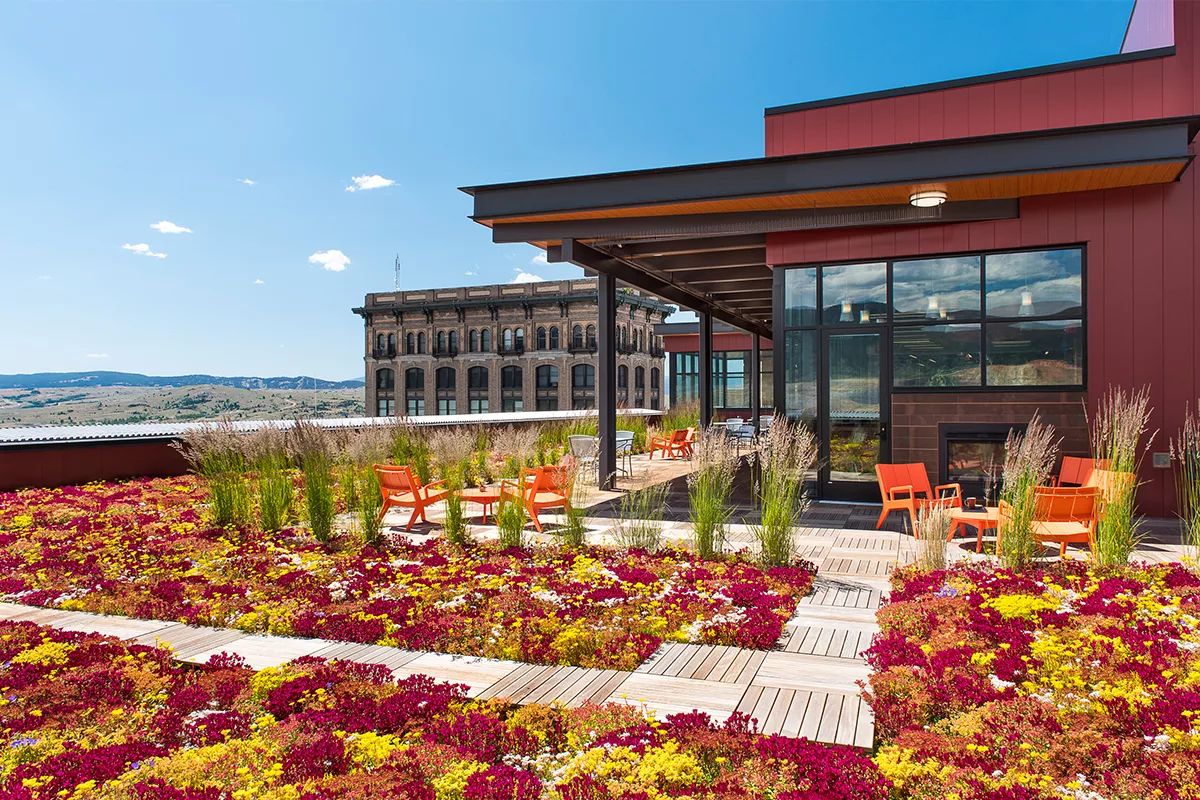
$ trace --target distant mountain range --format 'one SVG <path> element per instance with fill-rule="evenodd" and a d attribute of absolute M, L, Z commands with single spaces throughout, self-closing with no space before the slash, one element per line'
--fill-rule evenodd
<path fill-rule="evenodd" d="M 199 385 L 213 385 L 253 389 L 349 389 L 363 387 L 364 379 L 333 381 L 304 376 L 294 377 L 248 377 L 242 376 L 226 377 L 201 374 L 174 376 L 149 376 L 141 374 L 107 371 L 67 372 L 0 375 L 0 389 L 28 389 L 117 386 L 162 386 L 179 387 Z"/>

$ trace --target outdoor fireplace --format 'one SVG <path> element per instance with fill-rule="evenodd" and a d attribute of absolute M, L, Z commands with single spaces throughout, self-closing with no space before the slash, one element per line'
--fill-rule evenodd
<path fill-rule="evenodd" d="M 1005 442 L 1010 430 L 1024 431 L 1025 424 L 995 423 L 943 423 L 939 426 L 939 484 L 960 483 L 964 497 L 977 497 L 981 503 L 995 504 L 1005 457 Z"/>

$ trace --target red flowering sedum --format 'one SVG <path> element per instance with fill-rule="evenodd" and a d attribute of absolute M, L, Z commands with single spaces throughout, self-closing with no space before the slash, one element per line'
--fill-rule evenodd
<path fill-rule="evenodd" d="M 0 624 L 0 800 L 48 800 L 66 797 L 114 800 L 304 800 L 388 798 L 394 800 L 639 800 L 651 798 L 818 800 L 886 800 L 886 787 L 869 760 L 852 749 L 754 733 L 754 726 L 739 714 L 720 726 L 698 712 L 655 722 L 631 707 L 587 705 L 577 709 L 468 700 L 460 687 L 417 676 L 396 682 L 384 667 L 307 658 L 254 674 L 229 657 L 216 657 L 202 670 L 174 666 L 165 650 L 121 643 L 109 638 L 11 622 Z"/>
<path fill-rule="evenodd" d="M 1179 564 L 1101 569 L 1074 562 L 1062 562 L 1023 572 L 964 567 L 924 574 L 904 572 L 895 578 L 890 602 L 877 614 L 882 630 L 867 655 L 873 670 L 869 693 L 882 746 L 874 759 L 902 798 L 1075 798 L 1079 800 L 1138 800 L 1200 797 L 1200 579 Z"/>
<path fill-rule="evenodd" d="M 268 534 L 254 529 L 214 529 L 204 524 L 199 508 L 205 492 L 192 477 L 0 493 L 0 598 L 7 601 L 269 632 L 546 663 L 622 669 L 636 668 L 664 639 L 767 649 L 775 645 L 799 598 L 810 590 L 813 570 L 805 567 L 764 570 L 738 559 L 704 563 L 683 550 L 651 554 L 598 549 L 571 551 L 549 547 L 517 552 L 483 544 L 467 552 L 440 540 L 419 545 L 400 544 L 377 549 L 347 540 L 325 548 L 296 528 Z"/>

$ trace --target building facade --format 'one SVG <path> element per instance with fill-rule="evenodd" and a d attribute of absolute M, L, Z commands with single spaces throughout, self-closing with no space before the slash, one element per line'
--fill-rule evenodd
<path fill-rule="evenodd" d="M 1149 388 L 1157 438 L 1143 464 L 1138 498 L 1142 513 L 1165 517 L 1177 508 L 1167 444 L 1200 391 L 1197 221 L 1200 215 L 1200 181 L 1193 161 L 1200 122 L 1200 4 L 1178 0 L 1136 0 L 1119 53 L 1092 59 L 766 109 L 763 158 L 469 187 L 478 220 L 498 243 L 527 242 L 546 249 L 548 260 L 574 263 L 695 310 L 700 317 L 700 353 L 712 348 L 714 320 L 773 340 L 774 409 L 810 423 L 822 444 L 817 494 L 824 499 L 878 499 L 874 465 L 922 461 L 939 482 L 974 477 L 1003 450 L 1004 433 L 1038 415 L 1063 437 L 1061 454 L 1088 455 L 1087 415 L 1111 388 Z M 702 419 L 707 418 L 711 363 L 698 363 Z"/>
<path fill-rule="evenodd" d="M 711 362 L 712 389 L 711 393 L 714 416 L 720 419 L 752 417 L 750 386 L 754 376 L 751 334 L 717 322 L 714 326 Z M 699 360 L 699 322 L 669 322 L 657 325 L 654 330 L 662 339 L 667 359 L 667 396 L 669 405 L 698 402 L 700 373 Z M 771 340 L 760 338 L 760 353 L 758 370 L 760 413 L 770 414 L 773 407 L 773 356 Z"/>
<path fill-rule="evenodd" d="M 372 416 L 414 416 L 595 408 L 596 398 L 597 308 L 595 279 L 570 280 L 373 293 L 366 296 L 364 307 L 353 309 L 365 322 L 366 408 Z M 663 348 L 653 327 L 675 311 L 674 307 L 629 289 L 618 296 L 618 400 L 624 407 L 660 409 L 664 400 Z"/>

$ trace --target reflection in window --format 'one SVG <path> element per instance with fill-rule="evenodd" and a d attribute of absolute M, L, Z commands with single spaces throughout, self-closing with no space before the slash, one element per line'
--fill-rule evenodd
<path fill-rule="evenodd" d="M 887 306 L 886 263 L 875 263 L 828 267 L 822 268 L 822 322 L 829 325 L 839 325 L 887 322 Z"/>
<path fill-rule="evenodd" d="M 789 417 L 802 419 L 811 426 L 815 426 L 817 411 L 817 332 L 811 330 L 789 331 L 785 339 L 785 395 L 786 411 Z"/>
<path fill-rule="evenodd" d="M 672 373 L 673 384 L 671 388 L 671 396 L 673 404 L 698 401 L 699 397 L 699 358 L 698 353 L 673 353 L 674 363 Z"/>
<path fill-rule="evenodd" d="M 745 376 L 745 365 L 749 354 L 745 351 L 725 351 L 714 353 L 712 373 L 713 385 L 713 408 L 749 408 L 749 397 Z"/>
<path fill-rule="evenodd" d="M 792 269 L 785 272 L 784 279 L 784 303 L 785 325 L 789 327 L 817 325 L 816 304 L 816 268 Z"/>
<path fill-rule="evenodd" d="M 898 387 L 977 386 L 981 384 L 980 327 L 977 323 L 957 325 L 907 326 L 895 328 L 893 334 L 893 384 Z"/>
<path fill-rule="evenodd" d="M 1030 317 L 1080 315 L 1082 307 L 1082 252 L 1078 249 L 995 254 L 985 256 L 985 274 L 987 290 L 987 312 L 989 317 Z"/>
<path fill-rule="evenodd" d="M 987 324 L 987 385 L 992 386 L 1058 386 L 1081 385 L 1083 381 L 1083 328 L 1080 320 L 1046 320 Z"/>
<path fill-rule="evenodd" d="M 978 320 L 980 315 L 980 258 L 976 256 L 895 262 L 893 266 L 893 319 L 897 322 Z"/>

